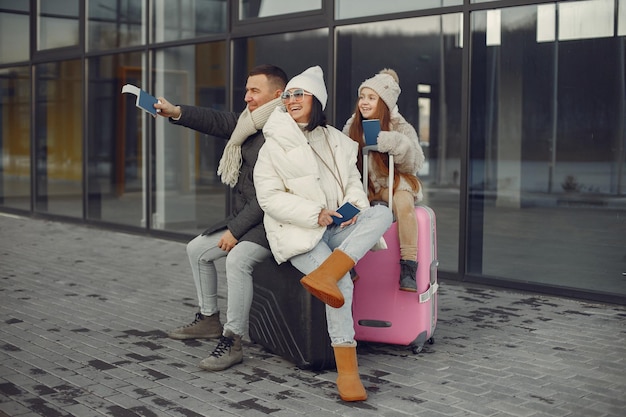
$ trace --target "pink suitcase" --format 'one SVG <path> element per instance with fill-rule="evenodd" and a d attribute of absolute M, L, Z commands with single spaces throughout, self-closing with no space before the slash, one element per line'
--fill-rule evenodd
<path fill-rule="evenodd" d="M 437 292 L 438 288 L 437 275 L 438 262 L 437 257 L 436 220 L 433 210 L 429 206 L 421 205 L 415 208 L 418 224 L 418 268 L 416 278 L 417 292 L 399 291 L 400 255 L 397 222 L 394 222 L 384 235 L 388 249 L 369 252 L 354 266 L 359 278 L 355 283 L 353 299 L 353 314 L 355 330 L 355 337 L 357 341 L 386 343 L 410 346 L 414 353 L 419 353 L 426 342 L 434 343 L 433 334 L 436 326 L 438 309 L 437 302 Z M 364 167 L 367 167 L 367 154 L 373 147 L 365 147 L 364 152 Z M 367 169 L 364 173 L 364 186 L 367 180 Z M 390 185 L 393 181 L 393 173 L 390 174 Z M 393 160 L 390 155 L 390 165 L 393 166 Z"/>

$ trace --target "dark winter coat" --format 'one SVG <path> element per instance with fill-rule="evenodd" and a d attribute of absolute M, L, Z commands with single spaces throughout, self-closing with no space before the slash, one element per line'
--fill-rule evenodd
<path fill-rule="evenodd" d="M 233 188 L 233 204 L 231 213 L 226 219 L 211 226 L 202 234 L 210 234 L 228 228 L 235 238 L 239 241 L 250 241 L 269 249 L 269 246 L 263 224 L 263 212 L 258 203 L 253 181 L 253 172 L 257 159 L 259 150 L 265 141 L 262 131 L 260 130 L 248 138 L 241 146 L 242 158 L 242 164 L 237 182 Z M 205 134 L 216 136 L 228 140 L 236 126 L 240 113 L 216 111 L 210 108 L 180 105 L 182 112 L 181 118 L 177 120 L 169 119 L 172 123 L 190 128 Z"/>

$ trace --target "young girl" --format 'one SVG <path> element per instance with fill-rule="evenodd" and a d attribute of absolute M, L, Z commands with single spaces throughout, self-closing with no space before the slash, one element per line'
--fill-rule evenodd
<path fill-rule="evenodd" d="M 417 290 L 415 279 L 418 265 L 417 260 L 417 220 L 415 216 L 414 205 L 423 198 L 420 182 L 416 175 L 423 165 L 425 158 L 415 130 L 399 113 L 396 103 L 400 93 L 399 80 L 395 70 L 383 69 L 379 73 L 363 82 L 358 89 L 359 94 L 354 113 L 343 128 L 343 132 L 359 144 L 358 168 L 363 174 L 362 148 L 364 144 L 362 120 L 378 119 L 380 123 L 380 132 L 378 136 L 378 152 L 370 152 L 368 159 L 368 196 L 370 201 L 377 200 L 388 201 L 389 154 L 393 156 L 395 168 L 393 190 L 393 213 L 397 220 L 401 253 L 400 290 L 413 292 Z"/>

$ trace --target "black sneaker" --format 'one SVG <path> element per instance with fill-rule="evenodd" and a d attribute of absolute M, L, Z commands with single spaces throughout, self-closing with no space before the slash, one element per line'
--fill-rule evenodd
<path fill-rule="evenodd" d="M 416 278 L 418 263 L 414 261 L 408 260 L 401 260 L 400 263 L 401 267 L 400 280 L 400 290 L 404 291 L 415 292 L 417 291 Z"/>

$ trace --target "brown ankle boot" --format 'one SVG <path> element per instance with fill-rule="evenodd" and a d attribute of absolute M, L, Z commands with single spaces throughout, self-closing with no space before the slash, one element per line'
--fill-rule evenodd
<path fill-rule="evenodd" d="M 339 249 L 335 249 L 331 255 L 316 269 L 304 277 L 300 280 L 301 284 L 314 296 L 332 307 L 337 308 L 343 306 L 345 299 L 337 286 L 337 282 L 354 267 L 355 263 L 348 255 Z"/>
<path fill-rule="evenodd" d="M 336 382 L 339 394 L 343 401 L 363 401 L 367 399 L 367 394 L 361 382 L 358 370 L 358 366 L 356 352 L 356 342 L 351 345 L 347 344 L 337 345 L 333 345 L 334 352 L 338 375 Z"/>

